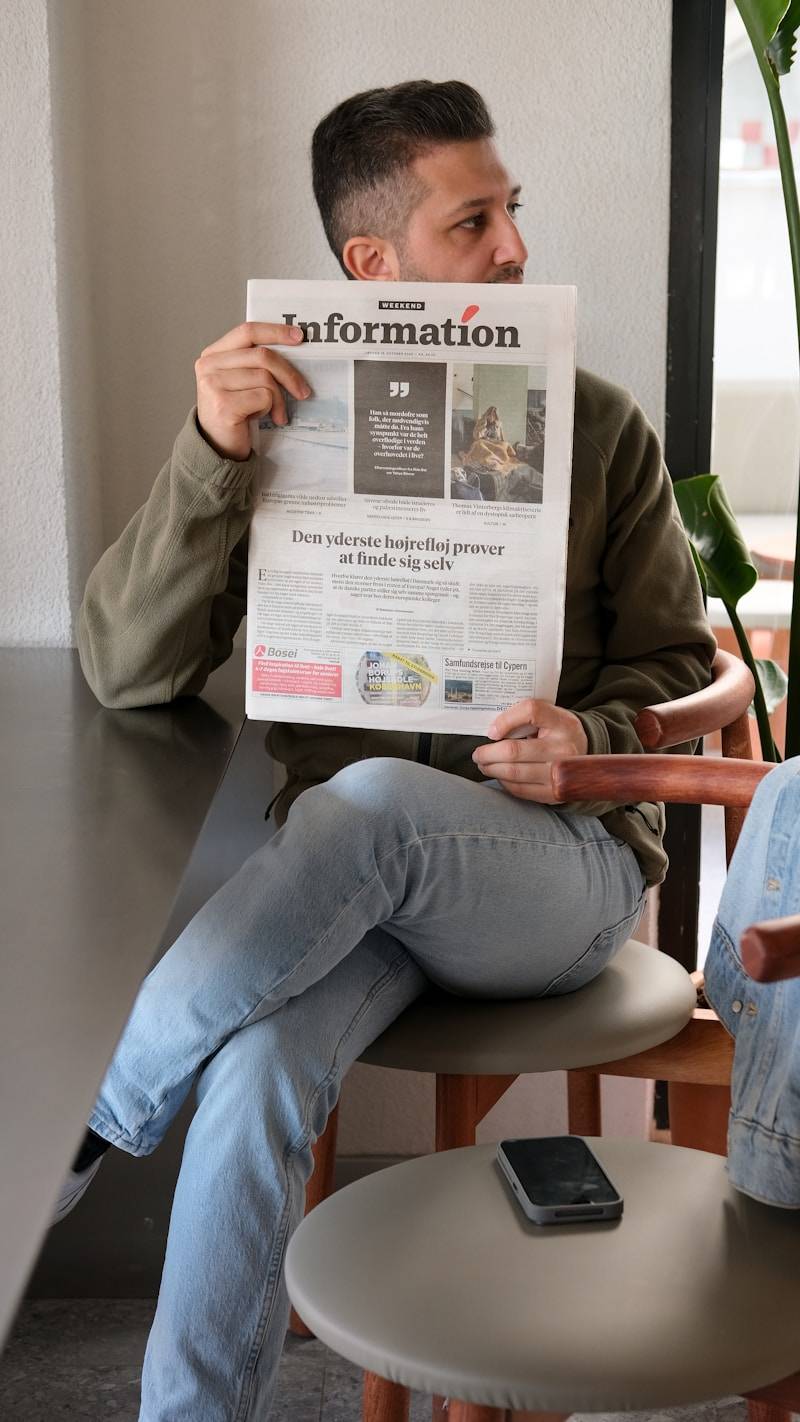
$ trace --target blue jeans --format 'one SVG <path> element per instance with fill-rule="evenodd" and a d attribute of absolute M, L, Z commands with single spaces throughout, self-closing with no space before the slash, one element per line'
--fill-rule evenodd
<path fill-rule="evenodd" d="M 738 948 L 743 931 L 754 922 L 800 913 L 800 758 L 793 758 L 769 773 L 761 783 L 752 802 L 733 857 L 714 926 L 706 966 L 706 995 L 735 1041 L 728 1167 L 731 1182 L 743 1192 L 767 1203 L 800 1208 L 800 979 L 772 984 L 757 984 L 744 973 Z"/>
<path fill-rule="evenodd" d="M 174 1201 L 159 1301 L 147 1348 L 142 1381 L 141 1422 L 236 1422 L 267 1416 L 290 1309 L 281 1274 L 285 1246 L 303 1211 L 313 1141 L 322 1133 L 350 1063 L 433 981 L 454 994 L 521 998 L 574 990 L 596 975 L 635 928 L 643 903 L 643 877 L 631 848 L 608 834 L 598 820 L 519 801 L 491 783 L 477 784 L 415 763 L 383 758 L 358 762 L 298 798 L 284 827 L 208 902 L 145 980 L 104 1081 L 90 1123 L 92 1130 L 135 1156 L 155 1149 L 196 1079 L 198 1105 L 188 1134 Z"/>

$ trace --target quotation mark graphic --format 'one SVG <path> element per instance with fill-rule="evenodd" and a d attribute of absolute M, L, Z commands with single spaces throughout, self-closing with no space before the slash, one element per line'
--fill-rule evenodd
<path fill-rule="evenodd" d="M 389 384 L 389 392 L 391 397 L 395 397 L 406 398 L 409 393 L 409 382 L 403 382 L 391 381 Z"/>

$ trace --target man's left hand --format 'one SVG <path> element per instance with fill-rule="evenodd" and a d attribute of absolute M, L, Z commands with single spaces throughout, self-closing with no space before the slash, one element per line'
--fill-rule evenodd
<path fill-rule="evenodd" d="M 493 743 L 478 747 L 473 754 L 473 760 L 486 777 L 498 780 L 505 790 L 516 797 L 547 804 L 557 803 L 551 785 L 551 762 L 566 757 L 588 754 L 588 741 L 581 722 L 572 712 L 546 701 L 528 698 L 514 704 L 496 717 L 487 733 Z M 527 737 L 506 739 L 511 733 L 527 726 L 534 728 Z"/>

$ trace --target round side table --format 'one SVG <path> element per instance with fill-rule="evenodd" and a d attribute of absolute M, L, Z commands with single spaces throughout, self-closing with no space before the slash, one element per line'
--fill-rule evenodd
<path fill-rule="evenodd" d="M 306 1217 L 289 1245 L 285 1275 L 292 1302 L 319 1338 L 350 1361 L 409 1388 L 498 1409 L 545 1412 L 652 1410 L 745 1392 L 789 1376 L 800 1367 L 800 1214 L 759 1204 L 730 1187 L 721 1157 L 665 1145 L 601 1138 L 589 1142 L 625 1200 L 623 1219 L 617 1222 L 540 1228 L 524 1219 L 496 1163 L 494 1146 L 469 1147 L 421 1157 L 362 1179 L 329 1198 Z"/>

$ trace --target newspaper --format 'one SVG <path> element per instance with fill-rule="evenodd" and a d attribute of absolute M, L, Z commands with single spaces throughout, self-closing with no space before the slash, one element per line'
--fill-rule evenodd
<path fill-rule="evenodd" d="M 259 719 L 416 731 L 484 734 L 497 711 L 528 695 L 555 699 L 562 653 L 575 374 L 575 288 L 552 286 L 253 280 L 248 283 L 247 320 L 300 324 L 307 337 L 299 347 L 277 347 L 305 376 L 313 395 L 302 402 L 287 396 L 288 426 L 275 426 L 269 417 L 253 422 L 253 446 L 260 459 L 249 555 L 246 710 Z"/>

